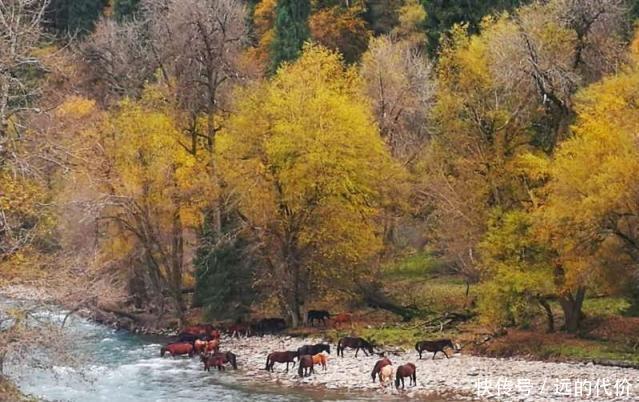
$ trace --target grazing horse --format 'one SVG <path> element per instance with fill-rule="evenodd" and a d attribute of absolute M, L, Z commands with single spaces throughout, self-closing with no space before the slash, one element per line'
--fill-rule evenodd
<path fill-rule="evenodd" d="M 210 367 L 216 367 L 221 371 L 220 365 L 230 363 L 233 368 L 237 370 L 237 359 L 236 355 L 231 352 L 219 352 L 211 354 L 206 354 L 201 356 L 201 360 L 204 364 L 204 371 L 210 371 Z"/>
<path fill-rule="evenodd" d="M 327 367 L 328 356 L 327 356 L 322 353 L 319 353 L 312 356 L 313 364 L 316 365 L 321 365 L 324 371 L 326 371 Z"/>
<path fill-rule="evenodd" d="M 193 344 L 185 342 L 181 342 L 179 343 L 172 343 L 162 347 L 160 353 L 161 357 L 165 357 L 164 356 L 167 351 L 172 356 L 185 355 L 189 355 L 189 357 L 192 357 L 194 353 L 194 349 Z"/>
<path fill-rule="evenodd" d="M 314 321 L 322 322 L 325 327 L 326 325 L 326 320 L 331 318 L 330 317 L 330 313 L 328 311 L 324 310 L 309 310 L 307 313 L 307 322 L 312 326 L 314 326 Z"/>
<path fill-rule="evenodd" d="M 440 339 L 442 340 L 430 341 L 421 341 L 416 343 L 415 348 L 419 355 L 419 357 L 421 360 L 423 351 L 434 352 L 432 360 L 438 352 L 443 352 L 447 359 L 449 357 L 443 348 L 449 347 L 456 351 L 455 344 L 449 339 Z"/>
<path fill-rule="evenodd" d="M 387 365 L 381 368 L 379 375 L 380 381 L 380 386 L 385 387 L 387 382 L 392 382 L 392 379 L 393 369 L 391 365 Z"/>
<path fill-rule="evenodd" d="M 383 367 L 392 365 L 392 362 L 387 358 L 381 358 L 383 359 L 378 360 L 375 365 L 371 373 L 371 376 L 374 383 L 376 378 L 376 377 L 380 372 Z"/>
<path fill-rule="evenodd" d="M 374 353 L 371 343 L 360 337 L 342 337 L 338 342 L 337 348 L 337 352 L 338 356 L 344 356 L 344 349 L 348 347 L 356 349 L 355 357 L 357 357 L 358 352 L 361 348 L 367 356 Z"/>
<path fill-rule="evenodd" d="M 213 326 L 209 324 L 196 324 L 198 325 L 188 326 L 183 329 L 182 329 L 181 333 L 187 334 L 198 335 L 211 335 L 214 330 Z"/>
<path fill-rule="evenodd" d="M 289 363 L 292 363 L 295 367 L 295 358 L 298 358 L 298 354 L 297 351 L 286 351 L 282 352 L 271 352 L 267 357 L 265 370 L 273 372 L 273 367 L 275 363 L 286 363 L 286 372 L 288 372 L 289 367 Z"/>
<path fill-rule="evenodd" d="M 324 351 L 330 354 L 330 345 L 328 344 L 317 344 L 313 345 L 305 345 L 299 348 L 298 349 L 298 354 L 299 356 L 306 355 L 315 355 Z"/>
<path fill-rule="evenodd" d="M 405 376 L 410 378 L 409 386 L 416 386 L 416 366 L 412 363 L 408 363 L 398 367 L 396 371 L 396 375 L 395 384 L 396 388 L 399 389 L 400 380 L 402 385 L 402 389 L 406 388 L 405 387 L 404 380 Z"/>
<path fill-rule="evenodd" d="M 340 313 L 333 317 L 333 322 L 335 327 L 340 326 L 340 328 L 342 324 L 351 324 L 352 326 L 352 314 L 350 313 Z"/>
<path fill-rule="evenodd" d="M 299 357 L 298 374 L 300 377 L 309 376 L 314 373 L 314 364 L 313 357 L 309 355 L 304 355 Z"/>
<path fill-rule="evenodd" d="M 210 368 L 213 367 L 218 369 L 218 371 L 222 371 L 225 370 L 224 364 L 227 362 L 223 356 L 215 355 L 216 354 L 209 356 L 204 363 L 204 370 L 206 371 L 210 371 Z"/>

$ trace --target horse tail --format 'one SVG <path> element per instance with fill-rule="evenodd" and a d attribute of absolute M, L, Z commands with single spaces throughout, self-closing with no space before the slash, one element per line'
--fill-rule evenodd
<path fill-rule="evenodd" d="M 161 357 L 165 357 L 164 356 L 167 350 L 166 347 L 162 347 L 160 353 Z"/>
<path fill-rule="evenodd" d="M 400 375 L 398 370 L 396 374 L 395 385 L 397 389 L 399 388 L 400 380 Z"/>
<path fill-rule="evenodd" d="M 300 364 L 298 364 L 298 373 L 299 377 L 303 377 L 303 366 L 300 361 Z"/>
<path fill-rule="evenodd" d="M 417 342 L 415 345 L 415 349 L 419 354 L 420 350 L 420 342 Z"/>
<path fill-rule="evenodd" d="M 267 357 L 265 370 L 267 370 L 268 372 L 269 368 L 269 364 L 271 359 L 271 355 L 268 355 Z"/>

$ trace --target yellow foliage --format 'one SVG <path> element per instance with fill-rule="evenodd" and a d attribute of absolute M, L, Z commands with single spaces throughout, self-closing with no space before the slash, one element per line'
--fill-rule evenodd
<path fill-rule="evenodd" d="M 277 240 L 293 236 L 296 250 L 304 250 L 301 264 L 319 275 L 326 271 L 336 275 L 354 268 L 367 261 L 379 251 L 382 245 L 375 219 L 379 215 L 381 206 L 390 196 L 392 186 L 403 181 L 403 172 L 391 160 L 374 123 L 366 100 L 359 93 L 359 77 L 354 69 L 345 69 L 338 55 L 321 47 L 308 45 L 297 62 L 282 66 L 271 82 L 257 84 L 237 93 L 236 113 L 231 116 L 218 142 L 218 150 L 225 178 L 239 196 L 242 213 L 255 225 L 280 234 L 268 236 L 266 240 L 274 252 L 281 247 Z"/>

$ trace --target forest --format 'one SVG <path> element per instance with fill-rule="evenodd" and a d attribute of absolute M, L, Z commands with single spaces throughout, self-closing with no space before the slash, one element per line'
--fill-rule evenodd
<path fill-rule="evenodd" d="M 601 320 L 600 312 L 583 306 L 611 302 L 614 317 L 630 320 L 639 313 L 639 65 L 638 2 L 621 0 L 151 0 L 0 0 L 0 285 L 23 284 L 50 289 L 67 307 L 91 308 L 168 327 L 209 320 L 241 322 L 264 316 L 282 316 L 293 329 L 303 325 L 309 309 L 340 311 L 386 310 L 397 324 L 427 320 L 437 313 L 456 314 L 496 333 L 507 328 L 580 335 Z M 457 293 L 421 298 L 419 286 L 445 282 Z"/>

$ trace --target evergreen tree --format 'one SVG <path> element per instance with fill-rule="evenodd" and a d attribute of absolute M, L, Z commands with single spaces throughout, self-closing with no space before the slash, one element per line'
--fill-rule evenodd
<path fill-rule="evenodd" d="M 284 62 L 294 60 L 299 56 L 304 43 L 309 37 L 308 18 L 310 14 L 311 6 L 309 0 L 278 0 L 276 8 L 275 33 L 271 48 L 271 73 L 275 73 L 278 67 Z"/>
<path fill-rule="evenodd" d="M 241 223 L 237 217 L 225 214 L 222 218 L 222 235 L 216 235 L 210 217 L 205 220 L 203 230 L 201 234 L 194 264 L 196 268 L 196 287 L 194 304 L 203 306 L 207 317 L 213 319 L 241 319 L 249 313 L 251 304 L 255 299 L 255 293 L 253 289 L 253 275 L 257 262 L 250 252 L 251 238 L 240 230 Z"/>
<path fill-rule="evenodd" d="M 492 13 L 507 10 L 513 9 L 519 5 L 527 3 L 527 0 L 482 0 L 478 1 L 456 0 L 421 0 L 427 14 L 427 18 L 425 28 L 428 38 L 428 49 L 432 56 L 438 50 L 441 35 L 448 31 L 454 24 L 461 23 L 468 23 L 470 32 L 478 33 L 479 25 L 483 17 Z"/>
<path fill-rule="evenodd" d="M 64 33 L 68 32 L 72 33 L 85 34 L 91 31 L 106 5 L 109 0 L 51 0 L 47 9 L 47 18 L 50 27 L 59 32 Z"/>
<path fill-rule="evenodd" d="M 113 7 L 113 15 L 118 21 L 122 21 L 135 16 L 138 11 L 139 0 L 115 0 Z"/>

